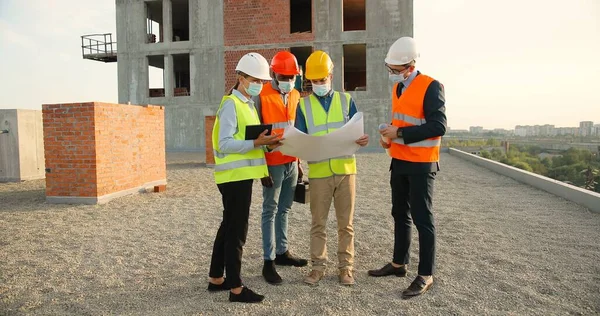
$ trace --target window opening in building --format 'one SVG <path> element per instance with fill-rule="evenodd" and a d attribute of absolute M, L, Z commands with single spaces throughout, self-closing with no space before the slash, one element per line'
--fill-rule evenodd
<path fill-rule="evenodd" d="M 343 31 L 351 31 L 366 30 L 366 11 L 365 0 L 343 0 Z"/>
<path fill-rule="evenodd" d="M 163 12 L 162 1 L 149 1 L 145 2 L 146 14 L 146 43 L 154 43 L 163 42 Z"/>
<path fill-rule="evenodd" d="M 190 73 L 190 54 L 174 54 L 173 56 L 174 86 L 174 91 L 173 95 L 176 97 L 181 96 L 188 96 L 191 94 Z"/>
<path fill-rule="evenodd" d="M 164 55 L 157 55 L 155 56 L 148 56 L 148 83 L 149 97 L 165 97 L 164 70 Z"/>
<path fill-rule="evenodd" d="M 189 41 L 190 37 L 189 30 L 190 30 L 189 7 L 189 0 L 172 0 L 172 27 L 173 25 L 172 34 L 173 36 L 172 41 L 176 42 L 179 41 Z"/>
<path fill-rule="evenodd" d="M 290 0 L 290 33 L 301 33 L 305 32 L 310 33 L 312 32 L 312 0 Z"/>
<path fill-rule="evenodd" d="M 290 51 L 296 58 L 298 62 L 299 66 L 301 70 L 301 76 L 297 76 L 296 81 L 295 87 L 298 91 L 303 92 L 307 91 L 308 92 L 312 91 L 312 86 L 310 80 L 305 80 L 304 75 L 306 61 L 307 59 L 313 51 L 313 46 L 305 46 L 303 47 L 291 47 Z"/>
<path fill-rule="evenodd" d="M 344 90 L 347 91 L 366 91 L 366 44 L 349 44 L 347 45 L 343 45 L 343 68 L 344 76 L 343 74 Z"/>

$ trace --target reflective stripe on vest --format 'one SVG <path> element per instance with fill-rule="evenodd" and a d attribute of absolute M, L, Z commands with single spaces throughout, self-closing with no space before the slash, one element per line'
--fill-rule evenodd
<path fill-rule="evenodd" d="M 244 154 L 234 153 L 224 153 L 219 151 L 219 142 L 220 118 L 217 114 L 213 128 L 212 138 L 215 163 L 214 171 L 215 181 L 218 184 L 253 179 L 259 179 L 269 175 L 264 154 L 262 148 L 254 148 Z M 245 130 L 247 125 L 256 125 L 260 123 L 256 110 L 252 105 L 245 103 L 234 94 L 227 96 L 223 97 L 219 110 L 225 102 L 230 100 L 234 102 L 237 124 L 237 132 L 233 135 L 233 139 L 237 141 L 245 141 Z"/>
<path fill-rule="evenodd" d="M 257 158 L 259 159 L 253 159 L 241 160 L 220 164 L 215 166 L 215 171 L 222 171 L 231 170 L 239 168 L 254 166 L 260 166 L 265 165 L 265 160 L 261 158 Z"/>
<path fill-rule="evenodd" d="M 428 139 L 421 141 L 413 143 L 407 144 L 405 144 L 403 139 L 401 138 L 397 138 L 392 141 L 395 143 L 403 145 L 410 147 L 437 147 L 441 145 L 441 140 L 440 138 L 434 139 Z"/>
<path fill-rule="evenodd" d="M 334 157 L 334 159 L 350 159 L 355 157 L 352 155 L 344 155 L 346 156 L 342 156 Z M 312 161 L 308 161 L 308 163 L 314 163 L 312 164 L 318 163 L 325 162 L 331 159 L 322 159 L 324 160 Z"/>
<path fill-rule="evenodd" d="M 394 94 L 397 90 L 398 84 L 394 85 L 392 101 L 392 125 L 399 127 L 418 126 L 426 123 L 423 105 L 425 94 L 429 85 L 435 80 L 423 74 L 419 74 L 405 90 L 399 98 Z M 409 144 L 405 144 L 403 138 L 394 139 L 389 150 L 389 154 L 396 159 L 413 162 L 435 162 L 439 161 L 439 148 L 441 144 L 441 137 L 435 137 Z"/>
<path fill-rule="evenodd" d="M 284 129 L 290 125 L 291 125 L 289 121 L 286 121 L 284 122 L 266 123 L 267 124 L 272 124 L 272 129 Z"/>
<path fill-rule="evenodd" d="M 340 100 L 341 106 L 342 104 L 343 121 L 335 122 L 327 122 L 324 124 L 319 125 L 315 125 L 314 120 L 313 110 L 313 106 L 321 106 L 321 104 L 313 105 L 313 101 L 317 101 L 319 100 L 314 100 L 309 96 L 302 99 L 305 101 L 305 107 L 306 111 L 305 116 L 307 122 L 307 126 L 308 134 L 315 134 L 319 132 L 327 131 L 332 128 L 337 129 L 341 128 L 343 125 L 347 123 L 349 114 L 349 107 L 344 106 L 349 102 L 345 94 L 346 93 L 339 93 L 335 92 L 335 94 L 339 94 Z M 330 103 L 330 108 L 332 106 Z"/>
<path fill-rule="evenodd" d="M 423 119 L 410 116 L 406 114 L 394 112 L 393 115 L 393 119 L 397 120 L 401 120 L 406 122 L 412 125 L 421 125 L 427 122 L 426 121 L 423 117 Z"/>
<path fill-rule="evenodd" d="M 429 139 L 409 144 L 405 144 L 403 138 L 397 138 L 391 141 L 395 143 L 405 145 L 411 147 L 436 147 L 441 145 L 441 138 L 433 139 Z M 393 116 L 394 120 L 400 120 L 405 122 L 414 126 L 418 126 L 426 123 L 426 120 L 401 113 L 395 112 L 394 111 Z"/>
<path fill-rule="evenodd" d="M 301 109 L 304 115 L 307 126 L 307 131 L 309 135 L 319 136 L 327 134 L 342 127 L 349 119 L 350 99 L 345 93 L 338 92 L 334 92 L 330 106 L 329 111 L 326 112 L 318 100 L 314 95 L 310 95 L 301 99 L 300 104 Z M 356 174 L 356 161 L 353 154 L 349 156 L 344 156 L 336 157 L 319 161 L 309 161 L 309 178 L 326 178 L 335 175 L 339 175 Z"/>

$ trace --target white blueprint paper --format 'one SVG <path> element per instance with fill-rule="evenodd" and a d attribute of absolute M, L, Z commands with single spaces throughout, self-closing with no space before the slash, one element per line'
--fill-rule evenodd
<path fill-rule="evenodd" d="M 300 131 L 293 126 L 289 126 L 284 130 L 282 146 L 278 148 L 283 154 L 300 158 L 301 160 L 312 161 L 317 161 L 342 156 L 346 156 L 354 154 L 360 147 L 355 141 L 364 135 L 364 129 L 363 112 L 358 112 L 343 126 L 339 129 L 325 135 L 319 136 L 308 135 Z"/>

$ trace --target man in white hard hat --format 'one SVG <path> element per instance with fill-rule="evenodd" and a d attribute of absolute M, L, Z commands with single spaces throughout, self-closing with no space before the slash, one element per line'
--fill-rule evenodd
<path fill-rule="evenodd" d="M 387 138 L 390 142 L 379 141 L 382 147 L 388 149 L 392 157 L 391 166 L 392 214 L 395 223 L 394 232 L 394 247 L 392 261 L 379 269 L 367 271 L 370 276 L 379 277 L 391 275 L 406 277 L 410 254 L 411 230 L 413 220 L 418 231 L 419 239 L 419 258 L 418 275 L 406 290 L 402 292 L 402 297 L 412 297 L 426 292 L 433 283 L 435 255 L 435 228 L 432 207 L 434 180 L 439 168 L 439 153 L 441 138 L 446 130 L 445 99 L 443 85 L 434 79 L 415 70 L 416 60 L 419 56 L 414 38 L 402 37 L 392 44 L 385 59 L 390 79 L 394 84 L 393 88 L 391 125 L 380 130 L 381 135 Z"/>

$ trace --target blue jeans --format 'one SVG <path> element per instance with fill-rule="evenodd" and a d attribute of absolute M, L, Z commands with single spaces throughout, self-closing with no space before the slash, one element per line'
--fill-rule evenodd
<path fill-rule="evenodd" d="M 288 213 L 292 207 L 298 176 L 297 162 L 293 162 L 280 165 L 268 166 L 269 172 L 273 180 L 273 186 L 269 188 L 263 186 L 262 236 L 264 256 L 264 260 L 274 260 L 276 255 L 285 253 L 288 249 L 287 235 L 288 221 Z"/>

